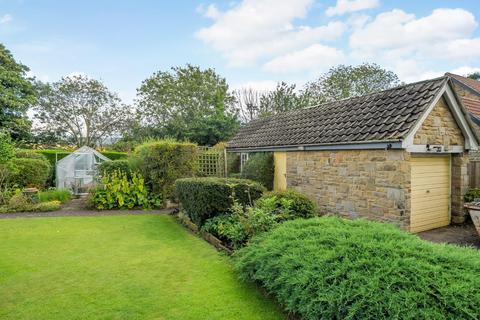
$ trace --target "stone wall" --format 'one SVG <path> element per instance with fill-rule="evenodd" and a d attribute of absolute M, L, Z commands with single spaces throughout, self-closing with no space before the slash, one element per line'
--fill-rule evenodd
<path fill-rule="evenodd" d="M 469 187 L 469 177 L 468 172 L 469 156 L 467 153 L 465 153 L 452 155 L 451 162 L 451 219 L 452 223 L 464 223 L 467 213 L 463 207 L 464 201 L 464 194 L 468 191 Z"/>
<path fill-rule="evenodd" d="M 428 144 L 449 146 L 453 145 L 462 146 L 464 145 L 464 140 L 463 135 L 445 101 L 444 98 L 441 98 L 425 120 L 420 128 L 415 135 L 414 139 L 414 143 L 424 145 Z"/>
<path fill-rule="evenodd" d="M 287 186 L 306 194 L 316 201 L 321 211 L 328 213 L 336 213 L 350 218 L 365 217 L 373 220 L 391 222 L 396 224 L 407 230 L 409 225 L 410 203 L 410 155 L 402 150 L 346 150 L 342 151 L 329 151 L 287 152 Z"/>

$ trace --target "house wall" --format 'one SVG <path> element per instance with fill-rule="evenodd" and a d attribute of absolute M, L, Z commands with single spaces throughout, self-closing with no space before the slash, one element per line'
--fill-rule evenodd
<path fill-rule="evenodd" d="M 448 147 L 452 145 L 463 146 L 464 144 L 464 137 L 443 97 L 441 98 L 425 120 L 420 128 L 416 133 L 414 137 L 414 143 L 424 145 L 428 144 L 433 145 L 443 145 Z"/>
<path fill-rule="evenodd" d="M 409 227 L 410 203 L 410 154 L 402 150 L 345 150 L 341 151 L 309 151 L 287 152 L 287 182 L 288 186 L 308 195 L 315 200 L 321 211 L 328 213 L 336 213 L 349 218 L 361 217 L 394 223 L 405 229 Z"/>
<path fill-rule="evenodd" d="M 469 153 L 453 154 L 452 156 L 451 165 L 451 219 L 452 223 L 461 223 L 465 222 L 466 216 L 468 215 L 467 211 L 463 208 L 464 202 L 464 194 L 468 191 L 469 187 L 469 178 L 468 165 L 470 161 Z"/>

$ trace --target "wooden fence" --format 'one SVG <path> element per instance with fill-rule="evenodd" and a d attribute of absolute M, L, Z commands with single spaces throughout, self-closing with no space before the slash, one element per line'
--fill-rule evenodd
<path fill-rule="evenodd" d="M 469 184 L 470 188 L 480 188 L 480 161 L 471 161 L 469 164 L 468 170 L 469 178 Z"/>
<path fill-rule="evenodd" d="M 226 150 L 223 148 L 208 147 L 198 146 L 198 170 L 200 175 L 203 176 L 226 177 L 227 173 L 227 163 Z"/>

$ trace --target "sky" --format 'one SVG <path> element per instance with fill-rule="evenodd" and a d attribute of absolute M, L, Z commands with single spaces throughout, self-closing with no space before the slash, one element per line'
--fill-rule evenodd
<path fill-rule="evenodd" d="M 215 1 L 109 1 L 0 0 L 0 41 L 13 53 L 14 57 L 32 69 L 30 74 L 43 81 L 58 81 L 63 75 L 82 74 L 101 80 L 127 103 L 132 103 L 142 81 L 154 73 L 190 63 L 205 68 L 213 68 L 226 79 L 232 89 L 251 87 L 261 90 L 271 90 L 279 80 L 294 83 L 300 87 L 337 64 L 357 65 L 363 62 L 376 63 L 396 73 L 402 81 L 411 82 L 440 76 L 447 71 L 462 74 L 480 71 L 480 0 L 424 1 L 410 0 L 271 0 Z"/>

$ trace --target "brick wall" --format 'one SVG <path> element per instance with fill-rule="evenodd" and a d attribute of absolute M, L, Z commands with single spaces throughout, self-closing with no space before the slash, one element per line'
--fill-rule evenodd
<path fill-rule="evenodd" d="M 336 213 L 350 218 L 365 217 L 370 219 L 395 223 L 405 229 L 409 227 L 410 197 L 410 155 L 402 150 L 346 150 L 344 151 L 329 151 L 287 152 L 287 182 L 288 186 L 306 194 L 316 201 L 320 209 L 326 213 Z"/>
<path fill-rule="evenodd" d="M 464 145 L 464 139 L 462 133 L 455 120 L 444 99 L 442 97 L 425 120 L 420 128 L 415 135 L 414 139 L 414 143 L 423 145 L 430 144 L 449 146 L 453 145 L 462 146 Z"/>

